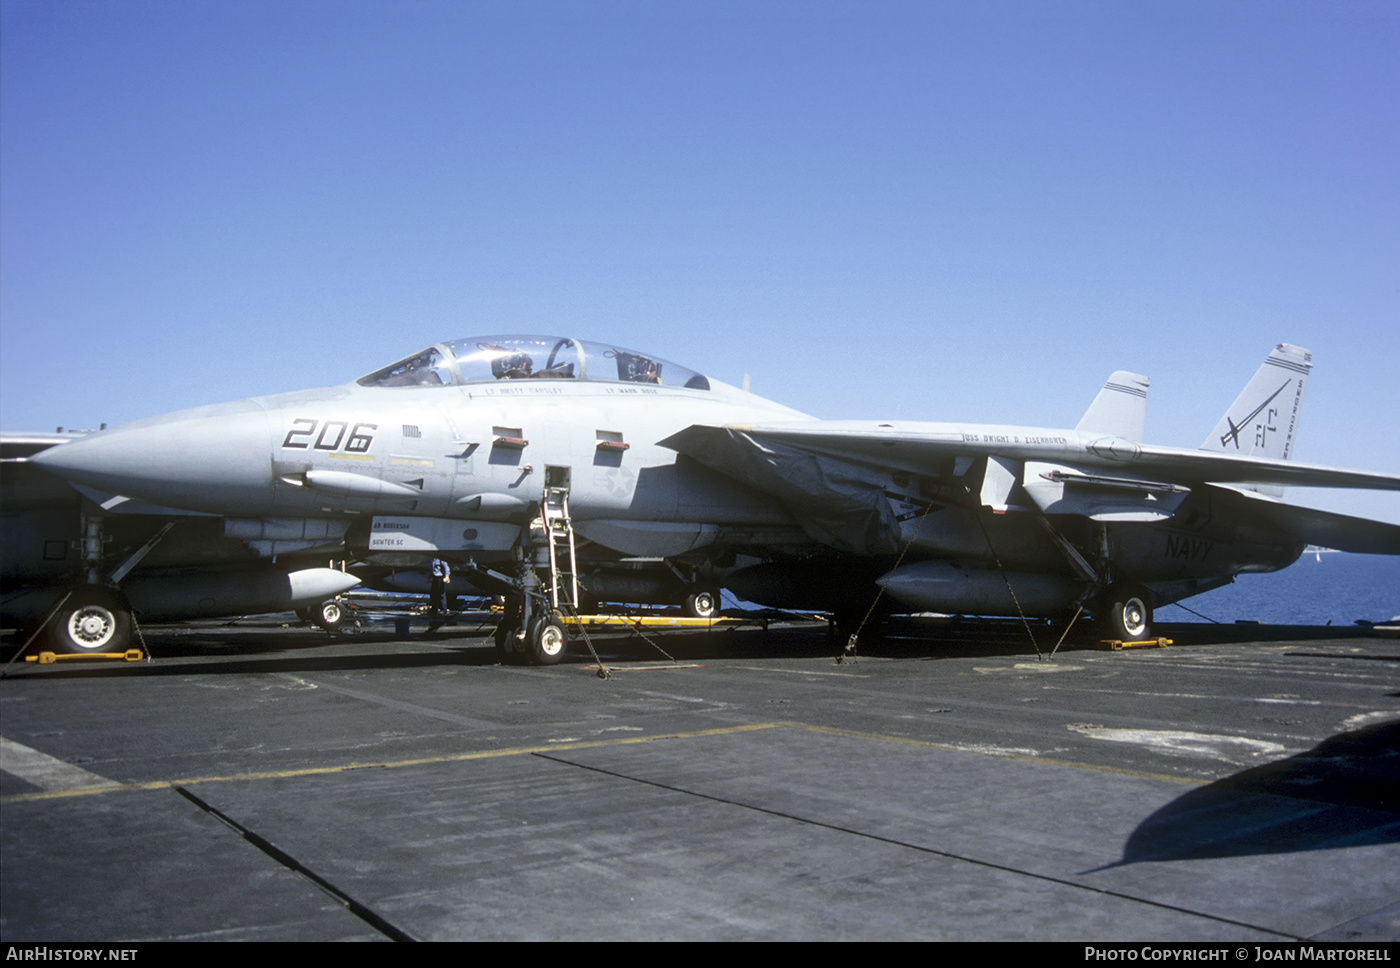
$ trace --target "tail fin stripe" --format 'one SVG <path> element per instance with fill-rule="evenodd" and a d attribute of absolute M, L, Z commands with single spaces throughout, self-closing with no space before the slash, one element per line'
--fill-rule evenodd
<path fill-rule="evenodd" d="M 1105 384 L 1105 388 L 1143 398 L 1147 398 L 1147 392 L 1145 388 L 1109 382 Z"/>

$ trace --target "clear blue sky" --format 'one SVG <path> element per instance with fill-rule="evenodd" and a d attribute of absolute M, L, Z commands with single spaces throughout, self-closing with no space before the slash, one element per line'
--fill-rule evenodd
<path fill-rule="evenodd" d="M 1316 360 L 1295 457 L 1400 474 L 1400 4 L 1392 2 L 964 2 L 580 2 L 0 0 L 0 427 L 13 431 L 111 424 L 202 403 L 347 381 L 435 340 L 496 331 L 562 333 L 634 346 L 736 384 L 750 372 L 754 390 L 821 417 L 880 417 L 1072 426 L 1111 370 L 1129 368 L 1153 377 L 1147 436 L 1151 442 L 1196 447 L 1272 345 L 1283 340 L 1312 348 Z M 1400 496 L 1363 494 L 1319 503 L 1400 522 Z"/>

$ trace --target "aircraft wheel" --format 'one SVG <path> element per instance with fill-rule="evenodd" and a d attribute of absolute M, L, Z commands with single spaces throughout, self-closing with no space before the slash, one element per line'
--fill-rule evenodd
<path fill-rule="evenodd" d="M 52 620 L 48 632 L 48 642 L 55 652 L 73 654 L 126 651 L 130 643 L 132 630 L 132 618 L 129 606 L 119 594 L 109 589 L 98 586 L 86 586 L 75 590 Z"/>
<path fill-rule="evenodd" d="M 1153 615 L 1150 596 L 1144 589 L 1130 586 L 1111 588 L 1104 600 L 1106 614 L 1103 618 L 1104 631 L 1109 637 L 1125 641 L 1140 641 L 1149 637 Z"/>
<path fill-rule="evenodd" d="M 493 635 L 498 661 L 502 664 L 515 664 L 518 660 L 519 654 L 516 650 L 516 642 L 515 638 L 517 627 L 515 623 L 502 621 L 497 627 Z"/>
<path fill-rule="evenodd" d="M 348 618 L 346 610 L 339 600 L 332 599 L 310 608 L 312 622 L 324 630 L 332 632 L 336 631 L 344 625 Z"/>
<path fill-rule="evenodd" d="M 684 604 L 684 611 L 687 616 L 696 618 L 711 619 L 718 617 L 720 610 L 720 597 L 717 592 L 709 589 L 703 589 L 687 595 Z"/>
<path fill-rule="evenodd" d="M 532 621 L 527 639 L 530 660 L 536 665 L 552 665 L 561 661 L 567 649 L 567 638 L 563 624 L 555 618 L 538 617 Z"/>

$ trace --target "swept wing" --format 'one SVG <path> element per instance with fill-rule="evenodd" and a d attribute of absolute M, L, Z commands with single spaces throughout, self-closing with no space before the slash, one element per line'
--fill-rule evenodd
<path fill-rule="evenodd" d="M 849 421 L 814 421 L 805 423 L 738 426 L 693 426 L 664 440 L 662 444 L 789 503 L 812 536 L 856 553 L 890 552 L 897 538 L 898 496 L 882 484 L 895 472 L 920 476 L 920 493 L 939 503 L 1007 510 L 1008 506 L 1051 513 L 1078 514 L 1098 520 L 1166 520 L 1187 494 L 1211 488 L 1241 498 L 1262 520 L 1301 541 L 1354 552 L 1400 554 L 1400 527 L 1291 505 L 1254 492 L 1250 484 L 1400 490 L 1400 476 L 1212 452 L 1144 445 L 1122 437 L 1096 437 L 1073 431 L 999 426 Z"/>
<path fill-rule="evenodd" d="M 960 458 L 996 457 L 1012 460 L 1068 463 L 1088 468 L 1124 471 L 1172 484 L 1228 483 L 1400 490 L 1400 476 L 1222 453 L 1140 444 L 1121 437 L 1090 437 L 1071 431 L 1034 428 L 932 423 L 880 423 L 865 421 L 810 421 L 801 423 L 718 427 L 693 426 L 662 441 L 663 445 L 708 463 L 711 455 L 734 454 L 736 449 L 757 448 L 760 452 L 776 444 L 917 473 Z"/>

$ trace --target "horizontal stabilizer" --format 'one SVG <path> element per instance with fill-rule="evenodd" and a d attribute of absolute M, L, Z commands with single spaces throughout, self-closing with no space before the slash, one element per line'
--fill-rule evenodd
<path fill-rule="evenodd" d="M 1249 501 L 1249 511 L 1305 543 L 1350 553 L 1400 555 L 1400 525 L 1383 522 L 1288 504 L 1267 497 L 1259 496 L 1246 489 L 1226 488 L 1231 492 Z"/>

